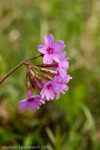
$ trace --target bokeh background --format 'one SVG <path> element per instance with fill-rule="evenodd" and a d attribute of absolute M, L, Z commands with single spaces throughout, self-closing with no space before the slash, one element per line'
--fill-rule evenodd
<path fill-rule="evenodd" d="M 22 111 L 18 109 L 18 105 L 19 101 L 27 97 L 26 88 L 26 69 L 24 65 L 11 75 L 5 82 L 0 85 L 0 149 L 3 149 L 1 145 L 19 146 L 17 145 L 28 146 L 41 146 L 45 145 L 51 147 L 50 150 L 100 150 L 100 65 L 99 67 L 100 59 L 100 0 L 0 0 L 0 79 L 15 66 L 24 60 L 39 55 L 37 48 L 37 45 L 44 44 L 44 35 L 53 34 L 55 38 L 55 41 L 60 40 L 64 40 L 66 47 L 65 49 L 69 58 L 70 66 L 68 72 L 73 78 L 68 84 L 69 90 L 64 96 L 62 93 L 60 99 L 47 102 L 46 104 L 41 106 L 40 110 L 22 112 Z M 34 63 L 41 63 L 43 59 L 39 59 Z M 36 90 L 32 93 L 37 94 Z M 42 148 L 43 150 L 47 147 Z"/>

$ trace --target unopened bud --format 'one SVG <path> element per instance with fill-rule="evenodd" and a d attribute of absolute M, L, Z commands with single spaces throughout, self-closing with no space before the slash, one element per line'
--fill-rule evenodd
<path fill-rule="evenodd" d="M 55 71 L 42 68 L 42 69 L 39 70 L 42 72 L 51 74 L 55 75 L 59 74 Z"/>
<path fill-rule="evenodd" d="M 35 74 L 29 67 L 26 72 L 26 74 L 30 79 L 31 76 L 35 77 Z"/>
<path fill-rule="evenodd" d="M 35 78 L 43 85 L 45 85 L 46 82 L 41 78 L 37 75 L 35 75 Z"/>
<path fill-rule="evenodd" d="M 53 67 L 57 68 L 58 67 L 58 63 L 52 63 L 54 64 L 49 64 L 49 67 Z"/>
<path fill-rule="evenodd" d="M 39 83 L 35 80 L 34 81 L 36 86 L 39 91 L 41 92 L 42 88 Z"/>
<path fill-rule="evenodd" d="M 30 69 L 30 75 L 33 77 L 35 77 L 35 73 Z"/>
<path fill-rule="evenodd" d="M 45 75 L 41 75 L 46 79 L 49 80 L 53 80 L 53 78 L 49 76 Z"/>
<path fill-rule="evenodd" d="M 27 89 L 30 89 L 30 82 L 28 80 L 26 83 Z"/>
<path fill-rule="evenodd" d="M 42 67 L 49 67 L 49 65 L 47 64 L 40 64 L 37 66 Z"/>
<path fill-rule="evenodd" d="M 32 81 L 33 77 L 30 77 L 30 81 L 33 88 L 34 90 L 35 88 L 35 84 L 33 79 Z"/>

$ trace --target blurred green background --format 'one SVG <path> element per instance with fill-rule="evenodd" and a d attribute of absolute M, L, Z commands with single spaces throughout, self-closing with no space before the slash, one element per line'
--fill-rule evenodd
<path fill-rule="evenodd" d="M 60 100 L 49 101 L 44 105 L 42 105 L 40 110 L 22 112 L 22 111 L 18 109 L 18 105 L 19 101 L 27 97 L 26 88 L 26 68 L 23 66 L 11 75 L 5 82 L 0 85 L 0 146 L 2 150 L 2 145 L 7 145 L 16 146 L 20 145 L 25 146 L 41 146 L 46 145 L 49 150 L 100 150 L 100 65 L 99 67 L 100 59 L 100 0 L 30 0 L 0 0 L 0 79 L 15 66 L 24 60 L 39 55 L 37 48 L 37 45 L 44 44 L 44 35 L 53 34 L 55 38 L 55 41 L 63 39 L 66 45 L 67 56 L 69 57 L 70 66 L 68 73 L 74 78 L 68 84 L 69 90 L 65 95 L 61 94 Z M 39 60 L 35 63 L 41 63 L 42 59 Z M 38 91 L 33 91 L 35 95 Z M 45 150 L 46 146 L 41 148 Z"/>

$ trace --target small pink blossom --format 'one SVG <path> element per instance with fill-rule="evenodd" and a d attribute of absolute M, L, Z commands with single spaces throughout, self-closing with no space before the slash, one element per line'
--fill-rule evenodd
<path fill-rule="evenodd" d="M 57 99 L 61 98 L 60 97 L 60 93 L 62 92 L 64 95 L 66 90 L 67 92 L 69 88 L 66 84 L 67 83 L 71 80 L 69 79 L 71 79 L 73 78 L 69 76 L 71 75 L 65 75 L 67 76 L 63 79 L 62 83 L 59 79 L 58 77 L 58 80 L 60 81 L 58 81 L 61 85 L 61 91 L 59 92 L 57 93 L 56 98 Z"/>
<path fill-rule="evenodd" d="M 44 38 L 45 42 L 45 45 L 40 45 L 39 44 L 38 49 L 43 55 L 44 53 L 43 62 L 46 64 L 50 64 L 53 62 L 53 58 L 55 61 L 59 61 L 59 60 L 61 56 L 61 54 L 59 52 L 63 50 L 65 47 L 64 42 L 60 40 L 54 43 L 54 38 L 52 34 L 49 34 L 47 37 L 45 34 Z"/>
<path fill-rule="evenodd" d="M 66 52 L 63 52 L 61 55 L 61 57 L 58 63 L 58 69 L 57 67 L 58 75 L 61 79 L 62 79 L 66 77 L 67 72 L 66 71 L 69 67 L 69 62 L 66 60 L 70 59 L 68 58 L 69 57 L 65 58 L 66 54 Z"/>
<path fill-rule="evenodd" d="M 41 92 L 42 93 L 40 93 L 42 98 L 46 97 L 47 100 L 53 100 L 55 96 L 54 92 L 55 93 L 59 93 L 61 88 L 61 84 L 57 83 L 57 80 L 55 79 L 52 81 L 48 81 L 45 85 Z"/>
<path fill-rule="evenodd" d="M 59 58 L 58 63 L 53 63 L 48 65 L 48 67 L 52 67 L 57 68 L 56 75 L 55 73 L 56 77 L 62 78 L 60 79 L 64 79 L 65 78 L 67 73 L 67 69 L 69 68 L 69 61 L 68 63 L 69 58 L 67 58 L 69 57 L 65 58 L 66 54 L 65 50 L 61 55 L 60 60 Z"/>
<path fill-rule="evenodd" d="M 18 107 L 22 109 L 22 111 L 26 111 L 29 106 L 30 110 L 34 111 L 32 110 L 36 109 L 39 109 L 40 108 L 39 105 L 44 104 L 45 104 L 45 99 L 39 97 L 41 96 L 39 95 L 32 96 L 31 91 L 30 89 L 27 90 L 28 94 L 28 98 L 20 101 L 19 104 L 20 106 Z M 40 98 L 40 99 L 39 100 L 39 98 Z"/>

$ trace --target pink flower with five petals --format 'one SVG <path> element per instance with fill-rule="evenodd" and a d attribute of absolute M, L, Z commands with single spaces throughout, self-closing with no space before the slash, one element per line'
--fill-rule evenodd
<path fill-rule="evenodd" d="M 62 79 L 64 79 L 66 76 L 67 72 L 66 71 L 69 67 L 69 61 L 68 63 L 69 58 L 67 58 L 69 57 L 65 58 L 66 54 L 65 50 L 61 55 L 61 57 L 59 61 L 58 62 L 58 69 L 57 67 L 58 76 Z"/>
<path fill-rule="evenodd" d="M 56 82 L 59 80 L 56 78 L 52 81 L 49 81 L 45 84 L 43 90 L 42 88 L 40 95 L 41 93 L 41 98 L 46 98 L 48 100 L 53 100 L 55 96 L 54 92 L 55 93 L 59 93 L 61 90 L 61 84 Z"/>
<path fill-rule="evenodd" d="M 53 61 L 53 59 L 58 62 L 61 56 L 61 54 L 59 52 L 63 50 L 65 48 L 64 41 L 60 40 L 54 43 L 54 38 L 52 34 L 49 34 L 47 37 L 45 34 L 44 38 L 45 42 L 45 45 L 40 45 L 39 44 L 38 49 L 43 55 L 44 53 L 43 62 L 46 64 L 51 64 Z"/>
<path fill-rule="evenodd" d="M 39 105 L 45 104 L 45 97 L 44 99 L 39 97 L 41 96 L 39 95 L 32 96 L 31 91 L 30 89 L 27 90 L 28 96 L 28 98 L 20 101 L 19 104 L 20 106 L 18 107 L 22 109 L 22 111 L 26 111 L 29 106 L 30 110 L 34 111 L 32 110 L 36 109 L 39 109 L 40 108 Z M 40 99 L 39 100 L 39 98 L 40 98 Z"/>
<path fill-rule="evenodd" d="M 66 75 L 66 77 L 64 78 L 62 82 L 61 82 L 59 78 L 57 77 L 55 78 L 58 78 L 58 83 L 62 84 L 61 85 L 61 91 L 59 92 L 57 93 L 56 98 L 57 99 L 61 98 L 60 97 L 60 93 L 62 92 L 64 95 L 66 90 L 67 92 L 69 88 L 66 84 L 67 83 L 71 80 L 69 79 L 73 79 L 72 78 L 70 75 Z"/>

